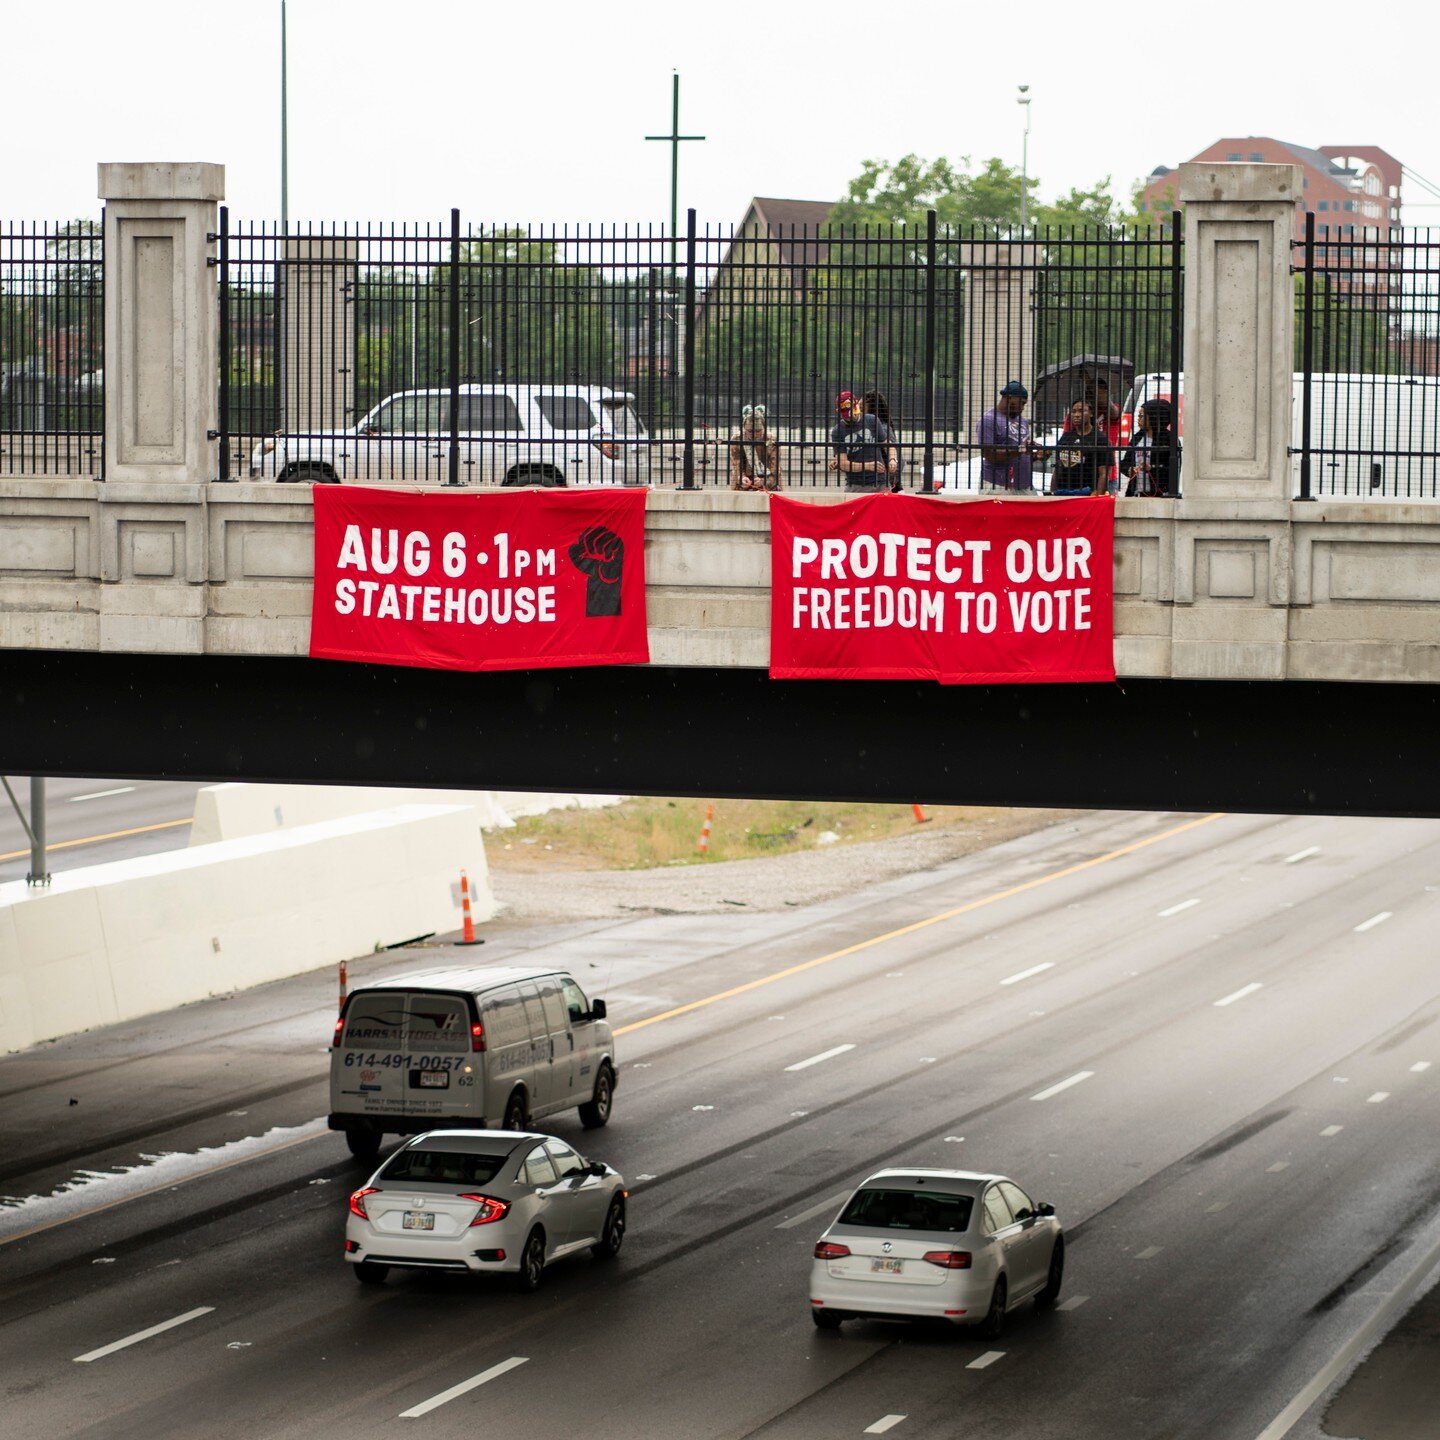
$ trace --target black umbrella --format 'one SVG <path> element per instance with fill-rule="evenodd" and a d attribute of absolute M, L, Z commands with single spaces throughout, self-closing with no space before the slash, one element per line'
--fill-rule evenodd
<path fill-rule="evenodd" d="M 1120 403 L 1132 385 L 1135 369 L 1134 363 L 1120 356 L 1107 356 L 1088 352 L 1075 355 L 1048 367 L 1037 376 L 1032 395 L 1032 422 L 1037 430 L 1063 425 L 1068 407 L 1077 398 L 1093 399 L 1096 380 L 1107 381 L 1111 402 Z"/>

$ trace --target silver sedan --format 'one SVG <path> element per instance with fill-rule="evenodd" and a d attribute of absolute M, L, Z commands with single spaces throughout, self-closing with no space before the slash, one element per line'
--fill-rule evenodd
<path fill-rule="evenodd" d="M 810 1302 L 813 1324 L 828 1330 L 851 1318 L 931 1318 L 977 1327 L 984 1338 L 999 1338 L 1007 1312 L 1032 1297 L 1040 1304 L 1053 1304 L 1059 1295 L 1064 1269 L 1064 1237 L 1052 1205 L 1034 1200 L 1014 1182 L 1000 1175 L 936 1169 L 886 1169 L 863 1181 L 816 1244 L 810 1279 Z"/>
<path fill-rule="evenodd" d="M 361 1283 L 382 1283 L 391 1268 L 506 1274 L 524 1293 L 535 1290 L 548 1263 L 587 1249 L 599 1259 L 612 1260 L 619 1252 L 625 1235 L 627 1191 L 621 1176 L 604 1162 L 588 1162 L 562 1140 L 530 1132 L 482 1130 L 431 1131 L 415 1137 L 390 1156 L 365 1185 L 350 1195 L 344 1254 Z"/>

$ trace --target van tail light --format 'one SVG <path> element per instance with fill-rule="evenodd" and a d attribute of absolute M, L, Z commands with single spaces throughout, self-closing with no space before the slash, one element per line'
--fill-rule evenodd
<path fill-rule="evenodd" d="M 472 1227 L 494 1222 L 503 1219 L 510 1208 L 510 1202 L 479 1194 L 462 1194 L 457 1198 L 475 1203 L 480 1207 L 479 1212 L 470 1223 Z"/>
<path fill-rule="evenodd" d="M 339 1048 L 341 1042 L 344 1026 L 344 1014 L 336 1018 L 332 1042 L 332 1048 Z"/>
<path fill-rule="evenodd" d="M 816 1244 L 814 1251 L 814 1257 L 824 1259 L 836 1259 L 851 1256 L 851 1250 L 845 1245 L 827 1241 L 821 1241 Z"/>
<path fill-rule="evenodd" d="M 378 1192 L 378 1187 L 365 1187 L 352 1193 L 349 1199 L 349 1208 L 351 1213 L 360 1218 L 365 1220 L 369 1219 L 364 1203 L 366 1197 Z"/>
<path fill-rule="evenodd" d="M 486 1043 L 483 1023 L 472 1023 L 471 1030 L 471 1040 L 472 1052 L 486 1052 Z"/>
<path fill-rule="evenodd" d="M 970 1252 L 947 1250 L 937 1250 L 924 1253 L 921 1260 L 946 1269 L 971 1269 L 972 1257 Z"/>
<path fill-rule="evenodd" d="M 613 461 L 618 458 L 616 444 L 611 440 L 593 440 L 590 442 L 605 458 Z"/>

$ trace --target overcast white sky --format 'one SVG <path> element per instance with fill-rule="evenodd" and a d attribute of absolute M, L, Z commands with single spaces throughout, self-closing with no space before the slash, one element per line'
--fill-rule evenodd
<path fill-rule="evenodd" d="M 1177 164 L 1223 134 L 1276 136 L 1308 145 L 1375 142 L 1440 184 L 1440 127 L 1434 123 L 1434 7 L 1405 1 L 1371 12 L 1317 0 L 1299 8 L 1215 0 L 1208 4 L 932 3 L 928 0 L 693 3 L 453 0 L 289 0 L 290 208 L 292 219 L 442 219 L 457 204 L 467 222 L 659 220 L 668 213 L 669 149 L 641 137 L 669 130 L 671 69 L 682 72 L 682 130 L 709 138 L 682 148 L 681 201 L 713 224 L 738 220 L 752 194 L 836 199 L 866 157 L 997 155 L 1019 164 L 1022 126 L 1016 84 L 1033 86 L 1030 168 L 1046 196 L 1111 175 L 1120 192 L 1159 163 Z M 279 0 L 66 0 L 52 7 L 12 0 L 4 6 L 6 138 L 0 142 L 0 217 L 62 219 L 98 213 L 97 160 L 203 160 L 224 163 L 232 215 L 255 220 L 279 216 Z M 1410 187 L 1405 223 L 1440 225 L 1440 204 Z"/>

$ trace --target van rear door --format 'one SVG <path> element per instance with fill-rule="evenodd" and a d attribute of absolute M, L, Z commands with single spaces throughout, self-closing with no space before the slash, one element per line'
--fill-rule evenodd
<path fill-rule="evenodd" d="M 332 1054 L 332 1111 L 377 1116 L 403 1114 L 407 1066 L 405 1049 L 406 995 L 398 991 L 375 990 L 354 992 L 348 999 L 340 1045 Z"/>
<path fill-rule="evenodd" d="M 451 993 L 413 992 L 406 995 L 406 1039 L 407 1065 L 404 1078 L 406 1113 L 419 1116 L 464 1114 L 477 1109 L 475 1087 L 462 1085 L 464 1069 L 472 1052 L 470 1006 L 466 997 Z"/>

